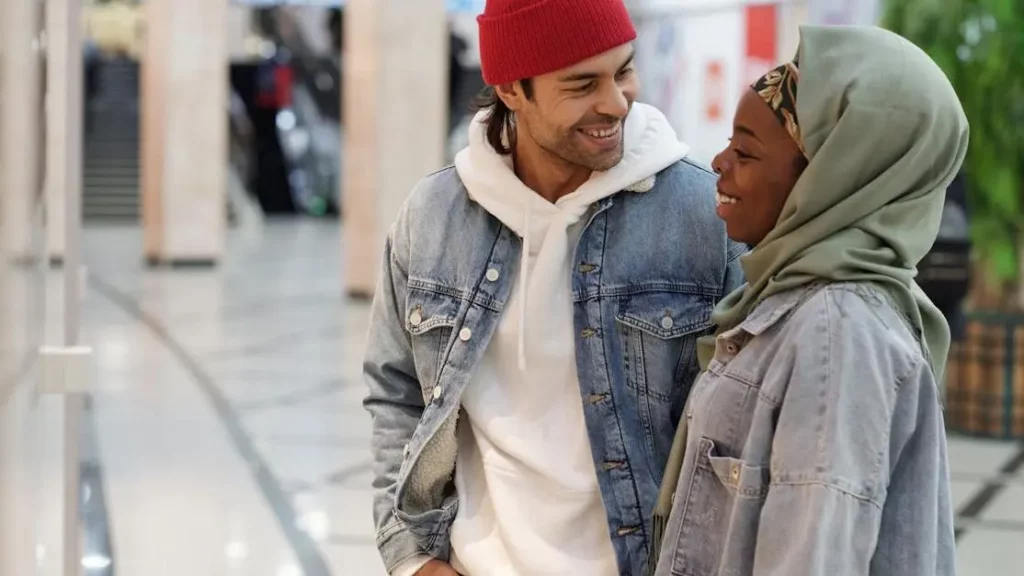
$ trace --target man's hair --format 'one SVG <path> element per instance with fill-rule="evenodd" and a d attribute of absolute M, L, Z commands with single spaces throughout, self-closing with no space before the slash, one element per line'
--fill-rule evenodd
<path fill-rule="evenodd" d="M 515 121 L 514 114 L 505 104 L 498 95 L 493 87 L 487 86 L 478 94 L 473 103 L 475 109 L 479 111 L 488 111 L 485 119 L 486 137 L 493 149 L 501 155 L 510 155 L 514 149 L 516 141 Z M 532 101 L 533 95 L 533 83 L 531 78 L 518 81 L 526 98 Z"/>

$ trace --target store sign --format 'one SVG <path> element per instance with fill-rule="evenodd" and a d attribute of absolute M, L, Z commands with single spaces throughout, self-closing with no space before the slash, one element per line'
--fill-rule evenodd
<path fill-rule="evenodd" d="M 721 61 L 713 60 L 706 63 L 706 71 L 703 84 L 704 108 L 704 119 L 709 122 L 721 122 L 725 114 L 725 70 L 724 65 Z"/>
<path fill-rule="evenodd" d="M 778 10 L 775 4 L 747 5 L 744 10 L 745 14 L 744 22 L 745 30 L 745 69 L 741 82 L 744 87 L 750 85 L 758 79 L 767 71 L 778 64 Z"/>
<path fill-rule="evenodd" d="M 691 146 L 691 157 L 707 164 L 725 146 L 732 132 L 732 119 L 740 96 L 763 74 L 792 55 L 780 55 L 783 39 L 780 30 L 787 15 L 779 1 L 737 2 L 733 0 L 649 0 L 633 3 L 633 16 L 638 29 L 637 62 L 642 83 L 640 99 L 660 109 L 667 117 L 681 139 Z"/>

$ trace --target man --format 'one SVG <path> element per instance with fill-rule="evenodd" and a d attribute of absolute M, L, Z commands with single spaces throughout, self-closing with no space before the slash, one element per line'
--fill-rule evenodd
<path fill-rule="evenodd" d="M 635 102 L 638 84 L 633 63 L 634 29 L 622 0 L 489 0 L 479 20 L 482 66 L 490 97 L 470 128 L 470 145 L 457 156 L 455 166 L 426 177 L 411 194 L 387 239 L 381 280 L 374 301 L 364 369 L 370 391 L 364 404 L 373 417 L 377 545 L 392 576 L 580 574 L 639 575 L 647 570 L 651 516 L 676 426 L 697 369 L 695 342 L 710 329 L 710 313 L 715 302 L 742 282 L 737 260 L 745 248 L 729 242 L 716 213 L 715 176 L 685 159 L 687 152 L 660 111 Z"/>

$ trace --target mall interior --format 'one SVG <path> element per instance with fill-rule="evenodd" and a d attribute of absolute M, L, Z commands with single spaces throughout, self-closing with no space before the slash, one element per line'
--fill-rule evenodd
<path fill-rule="evenodd" d="M 362 354 L 384 237 L 407 194 L 421 177 L 446 165 L 465 144 L 474 95 L 482 88 L 475 18 L 484 0 L 0 0 L 0 462 L 0 575 L 380 576 L 386 573 L 375 545 L 371 506 L 370 418 L 363 408 Z M 699 162 L 707 163 L 729 136 L 733 106 L 751 79 L 794 53 L 800 23 L 879 24 L 894 4 L 941 5 L 910 0 L 635 0 L 628 2 L 639 34 L 636 45 L 643 100 L 661 108 Z M 967 316 L 981 348 L 998 348 L 998 354 L 971 356 L 969 341 L 950 362 L 962 362 L 946 396 L 959 575 L 1019 576 L 1024 565 L 1024 343 L 1024 323 L 1011 307 Z M 975 13 L 962 24 L 966 45 L 947 49 L 946 61 L 963 60 L 998 27 Z M 1024 48 L 1003 56 L 1024 75 Z M 1014 2 L 950 2 L 982 10 Z M 1014 168 L 1024 174 L 1023 136 Z"/>

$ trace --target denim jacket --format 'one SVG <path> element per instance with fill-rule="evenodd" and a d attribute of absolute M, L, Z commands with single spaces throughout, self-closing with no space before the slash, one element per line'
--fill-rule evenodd
<path fill-rule="evenodd" d="M 687 450 L 656 574 L 660 576 L 794 576 L 809 575 L 945 576 L 954 574 L 954 536 L 946 442 L 940 400 L 934 376 L 909 325 L 876 288 L 858 284 L 835 284 L 788 291 L 766 299 L 740 326 L 718 337 L 715 357 L 694 388 L 687 413 Z"/>
<path fill-rule="evenodd" d="M 569 285 L 574 311 L 576 361 L 587 428 L 610 531 L 623 576 L 645 573 L 651 515 L 675 430 L 698 367 L 695 356 L 696 339 L 708 332 L 713 304 L 743 281 L 737 259 L 746 247 L 729 241 L 715 211 L 714 174 L 684 160 L 659 173 L 650 191 L 616 193 L 593 206 L 577 246 Z M 457 450 L 456 431 L 461 396 L 505 310 L 520 260 L 521 239 L 470 199 L 455 170 L 449 167 L 428 177 L 411 193 L 387 239 L 382 272 L 374 300 L 363 372 L 370 390 L 364 404 L 373 419 L 374 511 L 377 544 L 389 571 L 416 554 L 446 560 L 450 554 L 449 531 L 458 504 L 452 482 Z"/>

